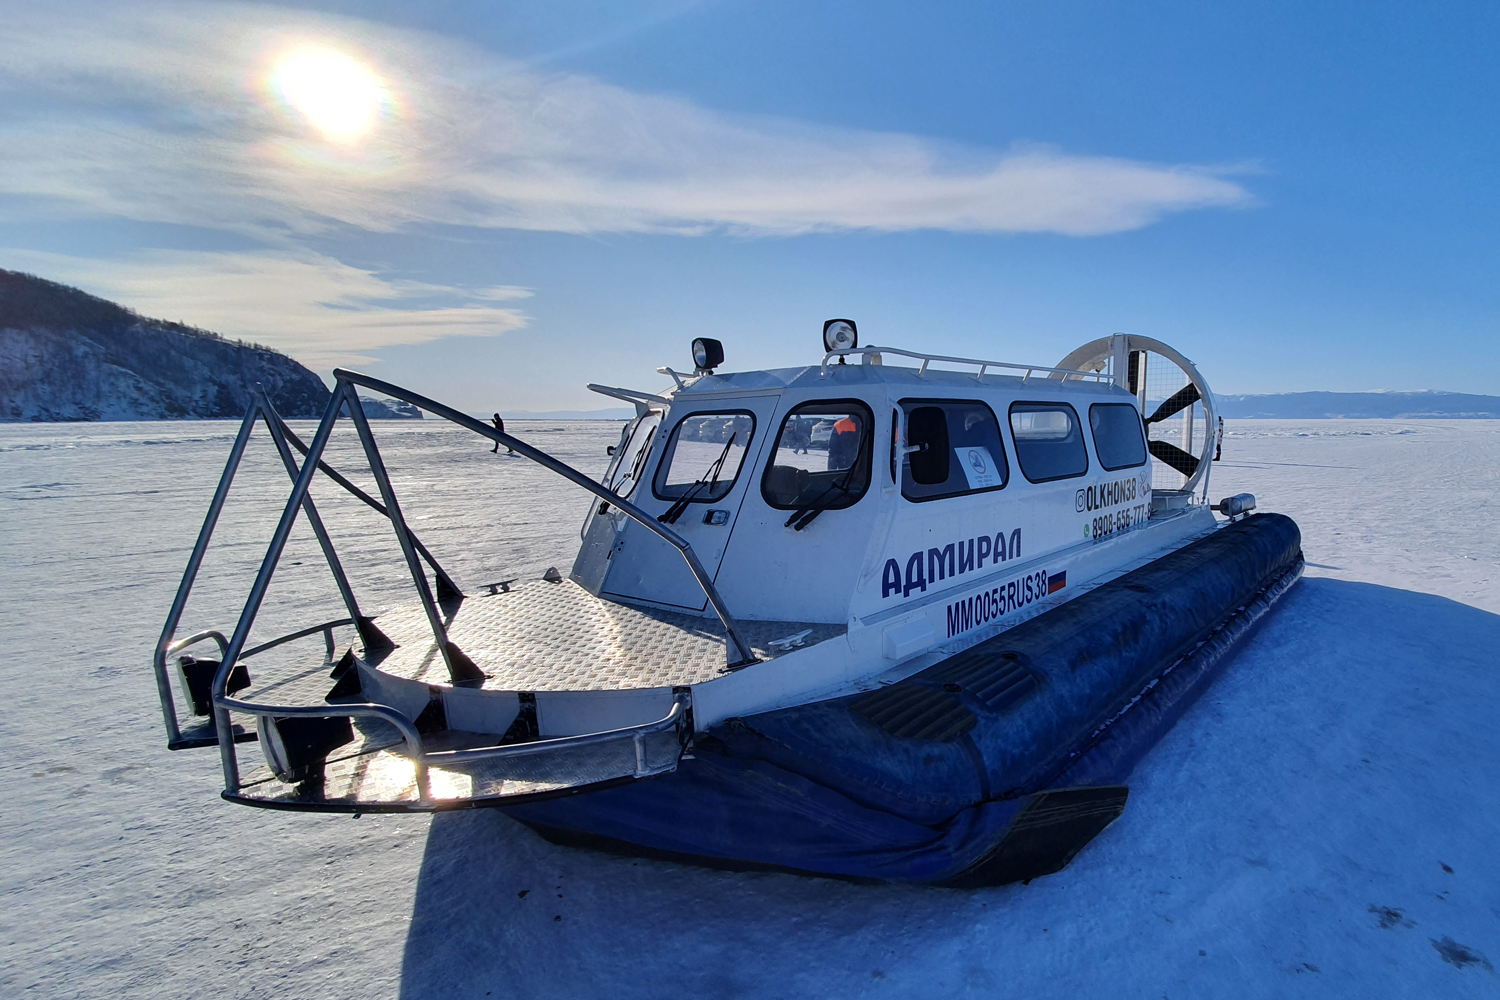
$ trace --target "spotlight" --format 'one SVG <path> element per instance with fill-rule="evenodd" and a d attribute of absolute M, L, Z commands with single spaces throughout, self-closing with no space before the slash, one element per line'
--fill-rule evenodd
<path fill-rule="evenodd" d="M 857 327 L 853 320 L 845 319 L 831 319 L 826 321 L 823 326 L 823 341 L 826 352 L 853 349 L 858 346 Z"/>
<path fill-rule="evenodd" d="M 692 354 L 697 374 L 712 374 L 713 369 L 723 363 L 724 359 L 723 346 L 719 340 L 708 338 L 697 338 L 692 341 Z"/>

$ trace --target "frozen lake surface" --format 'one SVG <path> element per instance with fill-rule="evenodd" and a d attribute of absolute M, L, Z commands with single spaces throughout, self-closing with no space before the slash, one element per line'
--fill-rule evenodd
<path fill-rule="evenodd" d="M 4 649 L 0 773 L 0 995 L 7 997 L 807 997 L 1495 996 L 1500 993 L 1500 725 L 1500 421 L 1232 421 L 1212 495 L 1249 491 L 1302 525 L 1308 574 L 1209 692 L 1135 771 L 1127 812 L 1061 873 L 1026 884 L 978 891 L 859 885 L 773 874 L 734 874 L 557 848 L 494 811 L 414 817 L 287 815 L 224 804 L 215 750 L 166 752 L 148 659 L 236 427 L 228 422 L 0 425 L 0 633 Z M 414 529 L 465 587 L 569 567 L 587 502 L 583 492 L 444 423 L 378 423 L 375 429 Z M 182 630 L 231 625 L 285 496 L 286 478 L 262 432 L 255 440 Z M 367 609 L 410 602 L 389 526 L 371 512 L 321 491 L 322 509 Z M 274 581 L 258 633 L 343 613 L 304 528 Z M 597 476 L 618 424 L 517 420 L 509 430 Z M 351 436 L 334 440 L 335 466 L 354 469 Z"/>

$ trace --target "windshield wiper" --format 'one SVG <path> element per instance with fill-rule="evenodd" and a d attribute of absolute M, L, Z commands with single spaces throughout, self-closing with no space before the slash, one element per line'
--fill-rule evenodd
<path fill-rule="evenodd" d="M 716 484 L 719 474 L 730 450 L 737 437 L 737 432 L 734 432 L 721 453 L 700 478 L 665 512 L 657 517 L 657 521 L 668 524 L 674 524 L 705 485 L 709 486 L 711 491 Z"/>
<path fill-rule="evenodd" d="M 848 485 L 858 465 L 857 460 L 838 482 L 832 483 L 809 504 L 794 511 L 784 524 L 784 527 L 792 527 L 797 531 L 804 530 L 819 514 L 833 506 L 822 502 L 832 493 L 837 492 L 846 494 L 850 492 Z"/>

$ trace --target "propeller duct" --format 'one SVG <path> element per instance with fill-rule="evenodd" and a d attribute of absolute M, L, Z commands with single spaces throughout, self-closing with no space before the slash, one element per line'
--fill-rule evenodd
<path fill-rule="evenodd" d="M 1186 480 L 1176 492 L 1191 493 L 1206 486 L 1211 467 L 1217 422 L 1212 393 L 1196 366 L 1174 347 L 1152 338 L 1130 334 L 1119 333 L 1082 344 L 1061 360 L 1056 367 L 1076 372 L 1099 372 L 1109 363 L 1118 387 L 1144 405 L 1148 378 L 1148 356 L 1152 381 L 1162 379 L 1157 369 L 1157 355 L 1168 367 L 1175 366 L 1188 382 L 1142 419 L 1147 431 L 1148 449 L 1153 458 L 1183 476 Z M 1201 404 L 1204 411 L 1204 434 L 1194 433 L 1187 449 L 1169 441 L 1150 440 L 1150 429 L 1196 404 Z M 1064 373 L 1053 373 L 1049 378 L 1065 382 L 1070 376 Z M 1193 454 L 1200 439 L 1202 443 L 1202 454 Z"/>

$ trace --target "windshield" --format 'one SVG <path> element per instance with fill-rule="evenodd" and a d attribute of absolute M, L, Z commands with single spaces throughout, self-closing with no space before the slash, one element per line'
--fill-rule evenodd
<path fill-rule="evenodd" d="M 743 410 L 692 414 L 683 418 L 676 426 L 661 461 L 654 488 L 658 498 L 675 500 L 690 496 L 691 502 L 714 502 L 728 494 L 737 478 L 754 431 L 755 422 L 752 414 Z"/>
<path fill-rule="evenodd" d="M 623 498 L 629 498 L 639 481 L 650 453 L 650 448 L 662 420 L 661 411 L 652 411 L 637 420 L 630 431 L 626 442 L 622 448 L 607 487 Z"/>

